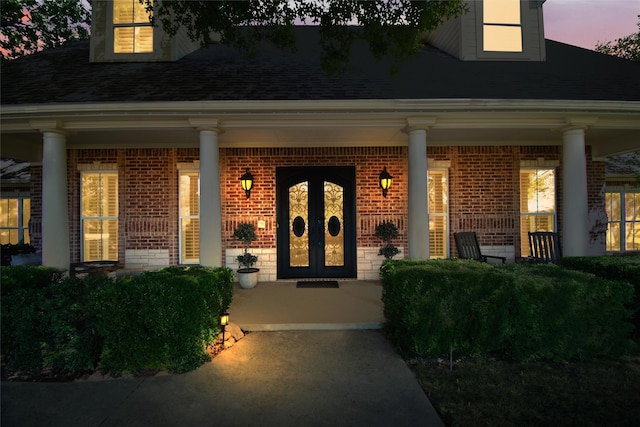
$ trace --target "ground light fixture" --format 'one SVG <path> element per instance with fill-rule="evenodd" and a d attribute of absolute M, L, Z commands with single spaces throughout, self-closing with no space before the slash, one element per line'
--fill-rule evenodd
<path fill-rule="evenodd" d="M 382 194 L 385 198 L 391 185 L 393 177 L 389 174 L 385 166 L 379 176 L 379 182 L 380 186 L 382 189 Z"/>
<path fill-rule="evenodd" d="M 220 324 L 222 328 L 222 344 L 224 344 L 226 327 L 229 323 L 229 314 L 228 312 L 224 312 L 220 314 Z"/>
<path fill-rule="evenodd" d="M 254 178 L 252 174 L 250 172 L 249 168 L 246 168 L 246 172 L 240 177 L 240 180 L 242 188 L 245 192 L 247 200 L 249 197 L 250 199 L 250 192 L 253 187 L 254 182 Z"/>

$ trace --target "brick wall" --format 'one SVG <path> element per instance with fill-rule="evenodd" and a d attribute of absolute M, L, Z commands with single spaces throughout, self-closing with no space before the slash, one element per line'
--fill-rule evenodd
<path fill-rule="evenodd" d="M 407 247 L 407 147 L 351 147 L 311 148 L 223 148 L 220 152 L 223 247 L 240 248 L 240 244 L 231 237 L 237 222 L 263 220 L 266 228 L 257 230 L 258 238 L 253 247 L 266 250 L 276 248 L 276 227 L 275 174 L 277 166 L 356 166 L 357 248 L 377 248 L 382 244 L 374 235 L 376 225 L 383 220 L 393 220 L 402 235 L 393 243 L 400 247 Z M 143 149 L 68 150 L 68 171 L 71 261 L 78 261 L 80 256 L 80 186 L 78 166 L 99 162 L 116 164 L 119 172 L 120 204 L 119 258 L 125 260 L 125 251 L 160 250 L 167 253 L 170 265 L 179 263 L 178 186 L 178 163 L 189 163 L 199 160 L 197 148 Z M 515 247 L 515 255 L 519 257 L 519 170 L 521 160 L 561 160 L 561 146 L 501 147 L 484 146 L 480 147 L 427 147 L 430 160 L 450 161 L 449 186 L 450 237 L 456 231 L 476 230 L 482 245 Z M 592 162 L 589 148 L 587 154 L 587 167 L 590 210 L 603 206 L 604 162 Z M 31 191 L 32 197 L 32 219 L 36 225 L 41 223 L 41 167 L 33 166 L 32 171 Z M 238 180 L 248 166 L 256 180 L 250 199 L 246 198 Z M 395 179 L 387 197 L 382 197 L 377 177 L 384 166 Z M 562 233 L 562 166 L 556 174 L 558 223 Z M 451 255 L 456 257 L 454 241 L 450 238 Z M 35 246 L 40 247 L 39 236 L 32 236 Z"/>
<path fill-rule="evenodd" d="M 222 149 L 220 156 L 222 179 L 222 195 L 223 246 L 233 248 L 241 247 L 240 242 L 232 240 L 233 231 L 237 223 L 245 221 L 256 224 L 258 220 L 265 220 L 265 229 L 257 229 L 258 239 L 251 246 L 258 248 L 276 248 L 276 167 L 297 166 L 356 166 L 357 246 L 381 246 L 381 241 L 375 237 L 375 225 L 384 220 L 392 220 L 398 227 L 402 236 L 395 241 L 396 246 L 406 246 L 406 200 L 407 194 L 406 147 L 335 147 L 333 148 L 236 148 Z M 385 165 L 394 178 L 392 186 L 386 198 L 382 196 L 379 184 L 379 175 Z M 239 178 L 249 167 L 255 181 L 249 200 L 241 188 Z"/>

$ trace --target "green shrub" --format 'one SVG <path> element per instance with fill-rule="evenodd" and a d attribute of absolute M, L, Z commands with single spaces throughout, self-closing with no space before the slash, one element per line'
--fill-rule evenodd
<path fill-rule="evenodd" d="M 113 373 L 153 369 L 169 369 L 180 372 L 196 367 L 206 356 L 204 347 L 217 337 L 219 314 L 230 306 L 233 290 L 233 274 L 230 269 L 188 268 L 171 268 L 114 281 L 105 276 L 63 279 L 59 271 L 43 267 L 2 267 L 2 357 L 9 371 L 24 370 L 49 370 L 80 374 L 100 366 Z"/>
<path fill-rule="evenodd" d="M 46 368 L 55 371 L 64 371 L 81 373 L 95 368 L 100 352 L 100 338 L 93 327 L 91 315 L 86 311 L 88 298 L 92 290 L 107 279 L 88 278 L 84 281 L 75 279 L 64 279 L 60 271 L 44 267 L 2 267 L 2 356 L 9 370 L 40 370 Z"/>
<path fill-rule="evenodd" d="M 447 260 L 413 261 L 385 261 L 382 267 L 383 300 L 388 333 L 401 352 L 408 356 L 431 357 L 443 357 L 452 349 L 457 356 L 498 354 L 516 360 L 552 359 L 556 360 L 618 354 L 629 349 L 628 335 L 631 326 L 625 321 L 629 314 L 624 305 L 631 297 L 632 290 L 627 284 L 599 279 L 591 275 L 572 271 L 551 265 L 496 266 L 465 260 Z"/>
<path fill-rule="evenodd" d="M 609 255 L 595 257 L 564 257 L 562 264 L 563 266 L 571 269 L 587 272 L 608 280 L 616 280 L 630 283 L 634 289 L 634 296 L 632 300 L 628 305 L 633 313 L 632 318 L 635 328 L 632 335 L 635 341 L 640 343 L 640 255 L 613 256 Z"/>
<path fill-rule="evenodd" d="M 452 259 L 453 260 L 412 261 L 402 260 L 384 263 L 382 269 L 383 298 L 387 329 L 402 352 L 411 355 L 440 357 L 447 354 L 451 348 L 458 354 L 480 354 L 501 349 L 502 337 L 496 333 L 507 316 L 508 302 L 512 297 L 506 275 L 500 270 L 489 265 L 473 261 Z"/>
<path fill-rule="evenodd" d="M 1 295 L 4 296 L 19 288 L 22 289 L 40 289 L 48 287 L 53 283 L 61 281 L 64 276 L 64 272 L 53 268 L 41 266 L 5 266 L 0 269 L 0 277 Z"/>
<path fill-rule="evenodd" d="M 105 276 L 88 276 L 82 279 L 69 278 L 53 284 L 46 289 L 44 304 L 44 330 L 46 334 L 41 345 L 43 367 L 78 373 L 82 373 L 95 370 L 98 364 L 102 348 L 102 338 L 97 332 L 95 314 L 89 309 L 89 300 L 91 295 L 102 287 L 113 286 L 113 281 Z"/>
<path fill-rule="evenodd" d="M 604 280 L 593 275 L 565 269 L 555 265 L 544 265 L 528 266 L 508 266 L 512 274 L 516 298 L 512 312 L 509 350 L 513 359 L 523 361 L 541 359 L 562 360 L 591 358 L 597 356 L 615 356 L 629 350 L 629 336 L 633 326 L 626 321 L 631 313 L 624 306 L 631 299 L 632 290 L 629 285 L 621 282 Z"/>
<path fill-rule="evenodd" d="M 98 331 L 104 339 L 100 367 L 107 372 L 117 373 L 151 369 L 166 369 L 178 372 L 183 372 L 197 367 L 207 358 L 206 347 L 216 339 L 219 328 L 218 321 L 220 313 L 228 308 L 232 293 L 232 274 L 229 269 L 181 268 L 174 267 L 154 272 L 149 272 L 117 281 L 114 286 L 101 288 L 92 298 L 92 305 L 97 317 Z"/>
<path fill-rule="evenodd" d="M 16 287 L 13 291 L 2 296 L 1 301 L 1 346 L 2 358 L 9 370 L 42 369 L 42 359 L 40 351 L 41 344 L 44 339 L 44 333 L 41 325 L 44 323 L 42 307 L 44 306 L 44 293 L 41 289 L 23 288 Z"/>

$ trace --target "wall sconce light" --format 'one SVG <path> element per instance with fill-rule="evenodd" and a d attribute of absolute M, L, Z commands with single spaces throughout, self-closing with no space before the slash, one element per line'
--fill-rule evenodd
<path fill-rule="evenodd" d="M 253 175 L 250 172 L 249 168 L 246 168 L 246 171 L 240 178 L 242 188 L 245 192 L 247 200 L 249 197 L 250 199 L 250 192 L 253 187 L 254 179 Z"/>
<path fill-rule="evenodd" d="M 229 313 L 227 312 L 223 312 L 220 316 L 220 324 L 222 328 L 222 343 L 224 346 L 225 336 L 226 326 L 228 325 L 229 321 Z"/>
<path fill-rule="evenodd" d="M 380 173 L 379 178 L 379 182 L 380 186 L 382 189 L 382 195 L 386 198 L 389 187 L 390 188 L 392 181 L 393 177 L 389 174 L 385 166 L 382 172 Z"/>

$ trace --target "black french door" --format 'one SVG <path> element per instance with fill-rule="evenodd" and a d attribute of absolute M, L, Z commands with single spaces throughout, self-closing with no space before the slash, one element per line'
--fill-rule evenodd
<path fill-rule="evenodd" d="M 278 278 L 350 278 L 356 276 L 355 190 L 355 167 L 282 167 L 276 169 L 277 194 L 277 218 Z"/>

